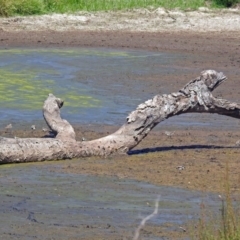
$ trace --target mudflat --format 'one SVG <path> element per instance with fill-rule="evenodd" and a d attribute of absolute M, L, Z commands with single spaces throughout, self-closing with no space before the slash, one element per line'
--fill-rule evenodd
<path fill-rule="evenodd" d="M 211 117 L 211 124 L 205 124 L 197 126 L 190 126 L 182 124 L 170 124 L 166 127 L 160 125 L 154 130 L 134 149 L 127 155 L 116 155 L 104 158 L 93 157 L 74 161 L 69 161 L 67 165 L 63 165 L 58 171 L 80 174 L 105 175 L 144 181 L 153 184 L 180 187 L 204 191 L 222 193 L 224 189 L 224 182 L 226 178 L 226 169 L 229 168 L 230 185 L 232 191 L 239 192 L 240 180 L 240 163 L 239 156 L 240 152 L 239 145 L 240 136 L 238 120 L 216 115 L 200 114 L 195 117 L 206 123 Z M 148 86 L 145 91 L 149 91 L 153 95 L 177 91 L 189 81 L 199 75 L 202 70 L 211 69 L 223 72 L 228 78 L 212 95 L 240 103 L 240 91 L 239 87 L 240 75 L 240 30 L 230 27 L 222 30 L 207 28 L 207 24 L 205 31 L 195 28 L 178 30 L 169 28 L 162 30 L 147 31 L 134 29 L 119 29 L 99 28 L 91 29 L 85 28 L 79 29 L 65 28 L 64 30 L 43 28 L 39 30 L 16 28 L 14 24 L 22 21 L 16 20 L 0 26 L 4 26 L 13 24 L 14 28 L 2 27 L 0 31 L 0 47 L 8 49 L 18 47 L 40 48 L 89 47 L 95 47 L 135 49 L 144 49 L 155 52 L 189 53 L 196 57 L 183 59 L 176 64 L 179 69 L 186 69 L 190 70 L 174 76 L 174 72 L 155 75 L 149 73 L 148 77 L 141 80 L 149 82 Z M 116 130 L 119 126 L 105 126 L 100 123 L 93 126 L 74 126 L 79 140 L 84 136 L 88 140 L 104 136 Z M 13 130 L 10 136 L 37 137 L 41 137 L 45 134 L 40 130 L 33 131 L 23 130 Z M 3 129 L 0 136 L 9 136 Z M 113 90 L 117 98 L 117 89 Z M 159 232 L 158 237 L 163 236 Z M 162 91 L 161 86 L 165 92 Z"/>

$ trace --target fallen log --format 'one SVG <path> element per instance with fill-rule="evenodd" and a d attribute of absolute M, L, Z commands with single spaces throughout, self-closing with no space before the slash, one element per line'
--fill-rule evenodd
<path fill-rule="evenodd" d="M 232 117 L 239 118 L 240 114 L 240 105 L 236 103 L 227 101 L 227 100 L 214 97 L 211 92 L 223 82 L 226 78 L 223 73 L 212 70 L 206 70 L 201 73 L 199 77 L 191 81 L 178 91 L 170 94 L 157 95 L 138 106 L 137 109 L 130 113 L 126 119 L 126 122 L 114 133 L 102 138 L 90 141 L 76 141 L 74 129 L 67 120 L 62 119 L 60 115 L 60 110 L 63 105 L 63 101 L 50 93 L 43 106 L 43 115 L 46 122 L 49 127 L 55 134 L 55 138 L 16 138 L 18 139 L 4 138 L 0 138 L 0 163 L 25 162 L 52 160 L 69 159 L 96 155 L 103 156 L 115 153 L 126 153 L 142 141 L 155 126 L 162 121 L 174 116 L 186 113 L 215 113 Z"/>

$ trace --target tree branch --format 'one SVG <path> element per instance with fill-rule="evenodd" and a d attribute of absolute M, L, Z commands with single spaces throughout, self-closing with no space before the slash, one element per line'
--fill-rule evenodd
<path fill-rule="evenodd" d="M 61 118 L 60 113 L 60 109 L 63 105 L 64 103 L 60 98 L 56 98 L 53 94 L 50 93 L 48 97 L 45 101 L 43 107 L 43 115 L 46 122 L 49 127 L 56 135 L 56 139 L 69 140 L 69 141 L 74 140 L 75 142 L 75 136 L 76 138 L 75 132 L 73 128 L 67 120 Z"/>
<path fill-rule="evenodd" d="M 79 142 L 75 140 L 75 133 L 73 127 L 65 120 L 60 117 L 60 109 L 63 105 L 63 101 L 50 93 L 44 104 L 43 109 L 43 114 L 46 122 L 52 131 L 56 133 L 56 137 L 52 139 L 39 139 L 35 138 L 21 139 L 12 139 L 2 138 L 0 141 L 0 163 L 20 162 L 41 161 L 47 160 L 66 159 L 96 155 L 108 155 L 117 152 L 127 152 L 141 142 L 153 128 L 159 123 L 173 116 L 191 112 L 200 113 L 215 113 L 232 117 L 239 118 L 240 114 L 240 105 L 223 99 L 214 98 L 212 94 L 213 90 L 226 80 L 226 76 L 213 70 L 202 71 L 200 76 L 187 84 L 177 92 L 169 94 L 157 95 L 151 99 L 141 104 L 132 112 L 128 116 L 124 125 L 114 133 L 102 138 L 90 141 Z"/>

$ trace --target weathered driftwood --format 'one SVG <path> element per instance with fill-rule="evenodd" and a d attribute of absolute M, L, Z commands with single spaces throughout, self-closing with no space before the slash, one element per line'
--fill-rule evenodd
<path fill-rule="evenodd" d="M 179 91 L 174 93 L 154 96 L 153 98 L 139 105 L 136 110 L 130 113 L 126 120 L 125 124 L 118 130 L 114 133 L 105 137 L 96 140 L 79 142 L 75 140 L 75 133 L 73 127 L 65 120 L 60 117 L 60 109 L 63 105 L 63 101 L 50 93 L 44 104 L 43 109 L 43 115 L 50 129 L 56 134 L 56 138 L 25 138 L 18 139 L 0 138 L 0 163 L 41 161 L 48 160 L 67 159 L 97 155 L 108 155 L 117 152 L 127 152 L 134 147 L 160 122 L 170 117 L 181 114 L 193 112 L 202 113 L 215 113 L 232 117 L 239 118 L 240 114 L 240 106 L 239 104 L 222 99 L 215 98 L 211 93 L 214 89 L 222 83 L 227 78 L 221 72 L 219 73 L 213 70 L 202 71 L 199 77 L 191 81 Z"/>

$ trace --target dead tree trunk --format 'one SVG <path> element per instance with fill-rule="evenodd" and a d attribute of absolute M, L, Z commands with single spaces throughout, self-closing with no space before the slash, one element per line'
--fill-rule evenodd
<path fill-rule="evenodd" d="M 172 116 L 193 112 L 200 113 L 215 113 L 232 117 L 240 118 L 240 105 L 223 99 L 214 98 L 211 92 L 227 78 L 224 75 L 213 70 L 208 70 L 201 73 L 199 77 L 191 81 L 179 91 L 174 93 L 154 96 L 153 98 L 139 105 L 136 110 L 130 113 L 126 120 L 125 124 L 118 130 L 114 133 L 105 137 L 90 141 L 79 142 L 75 140 L 75 133 L 73 127 L 65 120 L 60 117 L 60 109 L 63 105 L 63 101 L 50 93 L 44 104 L 43 109 L 43 115 L 50 129 L 56 133 L 56 137 L 47 139 L 39 138 L 14 139 L 4 138 L 0 138 L 0 163 L 22 162 L 41 161 L 48 160 L 67 159 L 97 155 L 108 155 L 117 152 L 127 152 L 138 144 L 159 122 L 163 121 Z"/>

